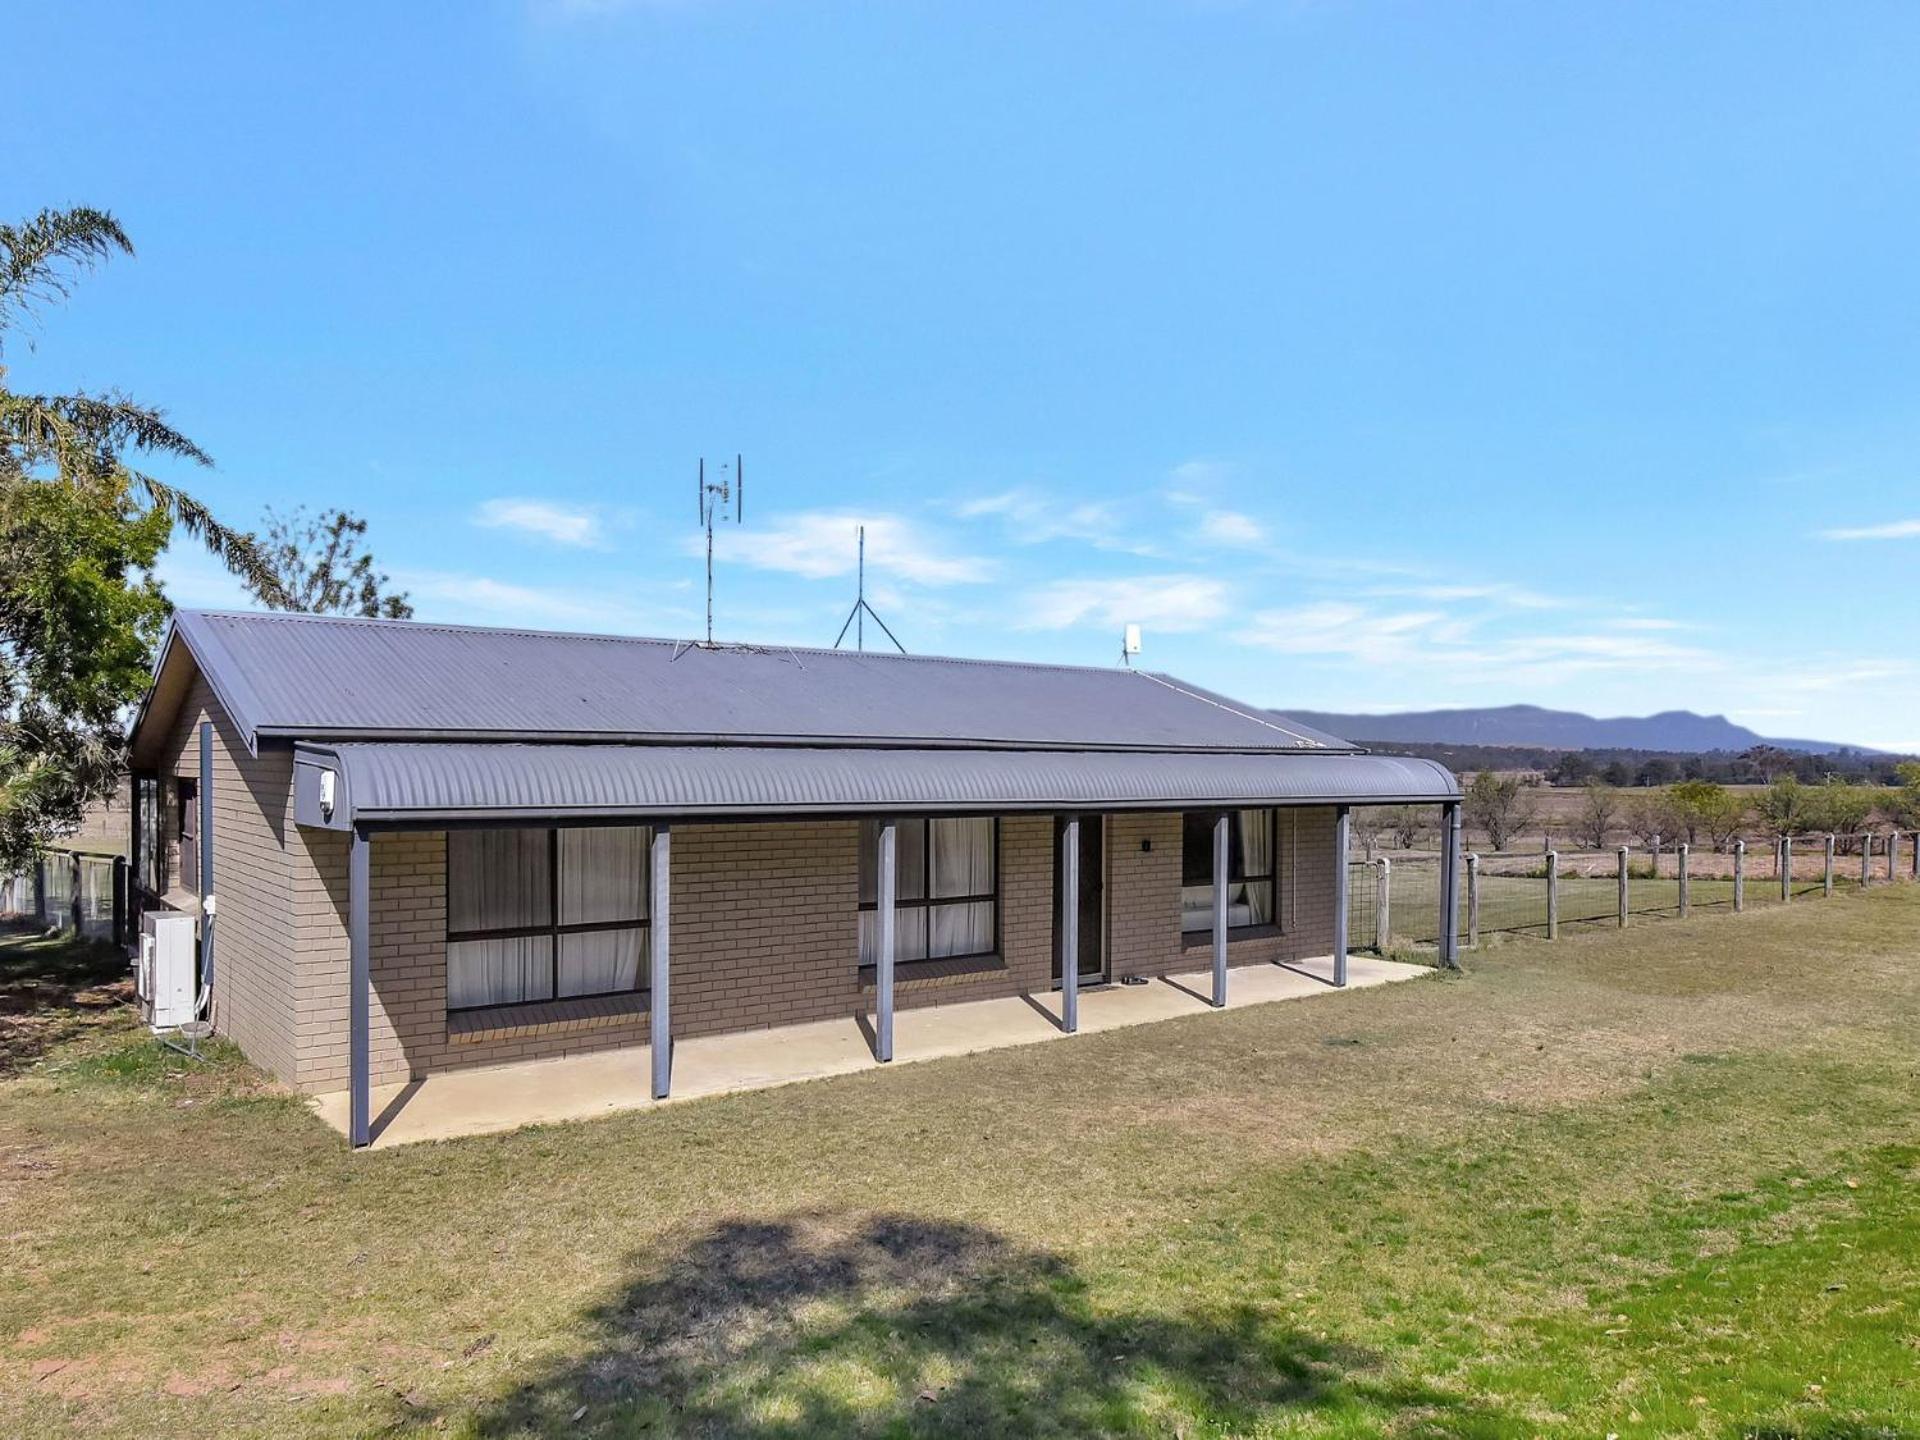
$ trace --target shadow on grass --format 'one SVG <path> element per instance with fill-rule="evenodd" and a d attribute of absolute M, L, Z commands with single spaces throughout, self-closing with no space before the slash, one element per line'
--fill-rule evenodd
<path fill-rule="evenodd" d="M 1066 1262 L 966 1224 L 892 1215 L 802 1214 L 778 1219 L 721 1222 L 665 1259 L 649 1263 L 618 1295 L 585 1316 L 580 1351 L 474 1410 L 458 1407 L 456 1432 L 486 1436 L 619 1433 L 762 1436 L 1167 1434 L 1202 1425 L 1235 1432 L 1287 1411 L 1314 1411 L 1371 1429 L 1398 1419 L 1450 1434 L 1489 1434 L 1501 1428 L 1494 1417 L 1449 1394 L 1391 1378 L 1380 1357 L 1300 1332 L 1251 1302 L 1201 1316 L 1114 1308 L 1094 1302 L 1085 1283 Z M 395 1419 L 417 1424 L 423 1413 L 412 1408 Z"/>
<path fill-rule="evenodd" d="M 20 1073 L 65 1039 L 113 1020 L 132 997 L 131 981 L 125 956 L 109 944 L 15 930 L 0 934 L 0 1080 Z"/>

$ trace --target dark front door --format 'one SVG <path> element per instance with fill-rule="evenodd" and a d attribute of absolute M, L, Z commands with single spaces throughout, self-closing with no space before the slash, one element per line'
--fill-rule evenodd
<path fill-rule="evenodd" d="M 1104 925 L 1104 817 L 1088 816 L 1080 820 L 1078 854 L 1078 894 L 1067 896 L 1064 881 L 1064 854 L 1061 840 L 1068 821 L 1056 817 L 1055 833 L 1053 978 L 1057 983 L 1063 972 L 1063 939 L 1065 931 L 1065 905 L 1076 905 L 1078 916 L 1078 975 L 1082 984 L 1105 980 Z"/>

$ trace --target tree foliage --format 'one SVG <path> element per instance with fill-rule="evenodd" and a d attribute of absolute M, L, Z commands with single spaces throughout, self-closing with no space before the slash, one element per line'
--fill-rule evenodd
<path fill-rule="evenodd" d="M 1714 850 L 1725 850 L 1739 832 L 1746 818 L 1747 808 L 1740 798 L 1720 784 L 1702 779 L 1692 779 L 1675 784 L 1669 793 L 1676 821 L 1685 834 L 1689 845 L 1697 845 L 1703 834 Z"/>
<path fill-rule="evenodd" d="M 1620 811 L 1619 797 L 1613 787 L 1597 780 L 1586 785 L 1574 826 L 1575 837 L 1584 845 L 1591 849 L 1597 850 L 1605 848 Z"/>
<path fill-rule="evenodd" d="M 211 459 L 155 410 L 117 393 L 42 394 L 14 391 L 0 363 L 0 866 L 11 866 L 77 823 L 85 805 L 112 792 L 123 759 L 126 711 L 141 693 L 166 604 L 149 573 L 175 526 L 197 539 L 248 583 L 278 588 L 250 535 L 226 528 L 194 497 L 133 463 L 156 459 L 205 467 Z M 79 274 L 133 247 L 112 215 L 85 208 L 43 212 L 19 224 L 0 225 L 0 360 L 21 324 L 66 297 Z"/>
<path fill-rule="evenodd" d="M 1537 808 L 1533 794 L 1521 777 L 1482 770 L 1474 776 L 1463 793 L 1463 814 L 1466 821 L 1486 834 L 1493 850 L 1502 850 L 1535 819 Z"/>
<path fill-rule="evenodd" d="M 408 619 L 414 613 L 404 592 L 388 591 L 389 577 L 376 569 L 372 554 L 363 546 L 368 522 L 344 510 L 326 510 L 310 516 L 303 507 L 285 515 L 268 510 L 264 548 L 265 558 L 273 573 L 275 588 L 267 592 L 249 583 L 250 590 L 270 608 L 320 614 L 352 615 L 370 618 Z"/>
<path fill-rule="evenodd" d="M 1808 787 L 1804 786 L 1793 775 L 1784 775 L 1767 787 L 1755 801 L 1755 812 L 1767 828 L 1778 834 L 1787 835 L 1803 834 L 1815 829 L 1815 806 Z"/>

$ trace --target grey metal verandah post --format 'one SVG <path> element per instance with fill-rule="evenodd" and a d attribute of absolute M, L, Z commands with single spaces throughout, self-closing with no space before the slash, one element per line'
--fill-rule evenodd
<path fill-rule="evenodd" d="M 1732 908 L 1737 913 L 1744 910 L 1745 882 L 1745 842 L 1743 838 L 1736 837 L 1733 842 L 1733 875 Z"/>
<path fill-rule="evenodd" d="M 1676 848 L 1677 884 L 1677 906 L 1679 918 L 1685 919 L 1690 915 L 1690 876 L 1689 872 L 1690 854 L 1690 845 L 1682 841 Z"/>
<path fill-rule="evenodd" d="M 1558 852 L 1550 849 L 1545 852 L 1546 880 L 1546 939 L 1556 941 L 1559 937 L 1558 856 Z"/>
<path fill-rule="evenodd" d="M 875 968 L 875 1058 L 880 1063 L 890 1063 L 894 1052 L 895 980 L 897 949 L 897 896 L 898 892 L 897 823 L 889 818 L 880 825 L 878 839 L 876 906 L 878 932 L 878 949 Z"/>
<path fill-rule="evenodd" d="M 348 890 L 349 924 L 349 1143 L 357 1149 L 370 1143 L 370 836 L 357 825 L 350 835 Z"/>
<path fill-rule="evenodd" d="M 1390 857 L 1382 856 L 1375 863 L 1377 870 L 1375 927 L 1376 953 L 1387 954 L 1391 946 L 1391 888 L 1392 866 Z"/>
<path fill-rule="evenodd" d="M 1627 927 L 1630 908 L 1630 874 L 1629 870 L 1630 850 L 1629 846 L 1621 845 L 1617 851 L 1617 923 L 1619 928 Z"/>
<path fill-rule="evenodd" d="M 1230 816 L 1223 812 L 1215 820 L 1213 841 L 1213 894 L 1212 1005 L 1218 1009 L 1227 1004 L 1227 959 L 1228 877 L 1230 869 Z"/>
<path fill-rule="evenodd" d="M 1439 955 L 1441 966 L 1458 970 L 1460 865 L 1462 832 L 1460 802 L 1454 801 L 1442 807 L 1442 847 L 1440 884 Z"/>
<path fill-rule="evenodd" d="M 672 1043 L 670 981 L 671 967 L 671 829 L 666 823 L 655 826 L 650 842 L 649 953 L 649 1033 L 652 1095 L 657 1101 L 669 1097 L 671 1087 Z"/>
<path fill-rule="evenodd" d="M 1466 857 L 1467 897 L 1467 948 L 1477 950 L 1480 942 L 1480 869 L 1481 857 L 1476 853 L 1469 853 Z"/>
<path fill-rule="evenodd" d="M 1061 927 L 1061 964 L 1062 1028 L 1068 1033 L 1077 1033 L 1078 1009 L 1079 895 L 1080 821 L 1079 816 L 1071 816 L 1061 830 L 1061 857 L 1062 893 L 1060 899 Z"/>
<path fill-rule="evenodd" d="M 1350 808 L 1344 805 L 1336 807 L 1335 840 L 1335 880 L 1333 956 L 1333 984 L 1343 988 L 1348 984 L 1348 960 L 1350 911 Z"/>
<path fill-rule="evenodd" d="M 1825 837 L 1824 844 L 1823 884 L 1823 895 L 1829 898 L 1833 895 L 1835 886 L 1835 862 L 1837 837 L 1830 831 Z"/>

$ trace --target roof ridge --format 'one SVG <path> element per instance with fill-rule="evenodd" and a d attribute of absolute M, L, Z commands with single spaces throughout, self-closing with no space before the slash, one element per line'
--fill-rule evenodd
<path fill-rule="evenodd" d="M 666 647 L 685 647 L 717 653 L 777 653 L 788 651 L 798 655 L 857 657 L 893 664 L 903 662 L 1086 673 L 1143 675 L 1192 689 L 1173 675 L 1129 667 L 1032 660 L 1009 660 L 955 655 L 846 651 L 838 648 L 759 641 L 730 641 L 708 642 L 659 636 L 629 635 L 606 632 L 554 630 L 520 626 L 500 626 L 299 612 L 216 609 L 184 609 L 179 613 L 211 619 L 300 624 L 335 624 L 375 628 L 394 627 L 417 631 L 510 635 L 539 639 L 562 639 Z"/>

